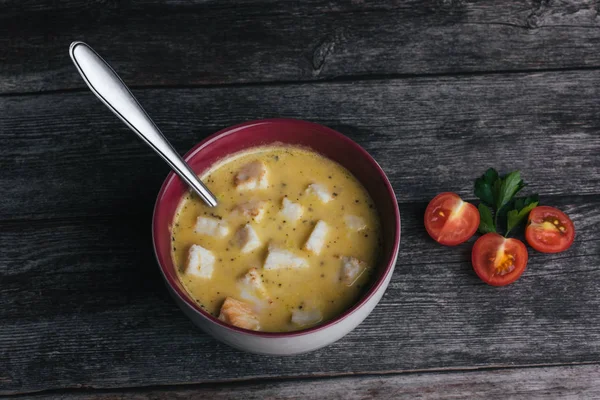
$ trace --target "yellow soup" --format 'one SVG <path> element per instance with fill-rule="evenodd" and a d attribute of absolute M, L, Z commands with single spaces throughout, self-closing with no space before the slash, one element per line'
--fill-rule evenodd
<path fill-rule="evenodd" d="M 244 328 L 270 332 L 282 332 L 308 328 L 332 319 L 354 304 L 368 285 L 376 265 L 380 247 L 380 223 L 371 198 L 356 178 L 340 165 L 314 152 L 298 147 L 259 147 L 233 156 L 216 165 L 201 178 L 217 197 L 219 204 L 214 208 L 207 207 L 196 195 L 188 194 L 181 200 L 172 227 L 172 256 L 179 277 L 186 289 L 202 308 L 225 322 Z"/>

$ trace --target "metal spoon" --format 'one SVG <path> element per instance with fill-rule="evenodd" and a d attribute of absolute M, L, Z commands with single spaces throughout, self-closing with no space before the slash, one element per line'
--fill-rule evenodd
<path fill-rule="evenodd" d="M 82 77 L 94 94 L 132 130 L 140 137 L 157 153 L 166 161 L 169 165 L 204 201 L 208 205 L 212 207 L 217 206 L 217 200 L 207 187 L 202 183 L 194 172 L 173 148 L 136 99 L 128 88 L 112 68 L 87 44 L 77 41 L 70 45 L 69 54 Z"/>

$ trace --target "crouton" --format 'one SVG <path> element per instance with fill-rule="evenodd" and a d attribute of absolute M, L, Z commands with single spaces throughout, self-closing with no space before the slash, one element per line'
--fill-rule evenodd
<path fill-rule="evenodd" d="M 257 160 L 249 163 L 243 166 L 235 177 L 234 181 L 238 190 L 247 190 L 266 189 L 268 186 L 268 173 L 266 165 L 261 161 Z"/>
<path fill-rule="evenodd" d="M 316 183 L 312 183 L 314 184 L 310 184 L 306 190 L 306 192 L 310 194 L 314 194 L 318 197 L 321 202 L 326 203 L 327 203 L 332 200 L 332 197 L 327 188 L 325 185 Z"/>
<path fill-rule="evenodd" d="M 241 253 L 247 253 L 251 252 L 261 246 L 261 242 L 257 234 L 253 228 L 248 224 L 243 226 L 236 232 L 235 237 L 236 240 L 241 249 Z"/>
<path fill-rule="evenodd" d="M 282 208 L 279 213 L 287 220 L 294 222 L 301 218 L 303 211 L 303 206 L 297 203 L 293 203 L 286 197 L 284 197 L 282 203 Z"/>
<path fill-rule="evenodd" d="M 358 216 L 352 215 L 345 215 L 344 218 L 345 223 L 348 228 L 354 231 L 360 231 L 366 228 L 366 223 L 364 219 Z"/>
<path fill-rule="evenodd" d="M 212 277 L 214 267 L 215 259 L 214 255 L 208 250 L 199 245 L 194 244 L 189 248 L 185 272 L 186 275 L 191 275 L 199 278 L 208 279 Z"/>
<path fill-rule="evenodd" d="M 200 216 L 197 219 L 194 231 L 195 233 L 202 234 L 215 237 L 222 237 L 226 236 L 229 232 L 228 224 L 225 221 L 214 218 Z"/>
<path fill-rule="evenodd" d="M 328 226 L 323 220 L 319 220 L 315 226 L 306 243 L 305 244 L 304 249 L 308 250 L 317 255 L 320 254 L 322 248 L 325 243 L 325 239 L 329 230 Z"/>
<path fill-rule="evenodd" d="M 248 218 L 250 218 L 256 222 L 260 222 L 264 216 L 266 210 L 267 202 L 258 200 L 252 200 L 247 202 L 239 204 L 233 208 L 233 214 L 240 214 Z"/>
<path fill-rule="evenodd" d="M 294 324 L 302 327 L 303 326 L 313 325 L 321 321 L 323 317 L 321 311 L 318 309 L 302 310 L 304 309 L 295 309 L 292 313 L 291 322 Z"/>
<path fill-rule="evenodd" d="M 305 268 L 309 266 L 308 262 L 304 259 L 286 250 L 281 249 L 275 246 L 269 246 L 269 251 L 263 267 L 266 270 L 271 270 L 283 268 Z"/>
<path fill-rule="evenodd" d="M 257 317 L 249 305 L 230 297 L 227 297 L 221 308 L 219 318 L 222 321 L 237 327 L 256 331 L 260 329 L 260 325 Z"/>
<path fill-rule="evenodd" d="M 341 257 L 341 263 L 340 280 L 348 286 L 351 286 L 366 269 L 366 262 L 361 261 L 354 257 Z"/>
<path fill-rule="evenodd" d="M 269 300 L 269 296 L 267 291 L 264 285 L 263 280 L 257 268 L 250 268 L 245 275 L 238 279 L 238 286 L 240 287 L 241 297 L 246 300 L 257 302 L 260 300 Z"/>

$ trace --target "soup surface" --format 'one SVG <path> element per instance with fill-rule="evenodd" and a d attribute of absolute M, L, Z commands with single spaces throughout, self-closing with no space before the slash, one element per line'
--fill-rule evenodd
<path fill-rule="evenodd" d="M 358 180 L 340 165 L 311 151 L 296 147 L 272 147 L 251 149 L 223 160 L 202 176 L 202 180 L 217 197 L 219 204 L 214 208 L 207 207 L 195 194 L 186 194 L 179 205 L 172 226 L 172 256 L 179 278 L 190 295 L 208 312 L 226 322 L 243 328 L 272 332 L 290 331 L 308 328 L 332 319 L 354 304 L 368 286 L 379 255 L 380 243 L 380 222 L 372 201 Z"/>

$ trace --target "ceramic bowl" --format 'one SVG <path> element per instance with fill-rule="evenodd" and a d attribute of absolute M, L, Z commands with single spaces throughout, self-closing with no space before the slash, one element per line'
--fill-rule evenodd
<path fill-rule="evenodd" d="M 380 300 L 389 283 L 397 258 L 400 240 L 400 216 L 394 192 L 383 170 L 363 148 L 342 134 L 324 126 L 304 121 L 285 119 L 271 119 L 248 122 L 225 129 L 209 137 L 197 145 L 186 154 L 185 159 L 196 173 L 200 175 L 218 161 L 233 154 L 254 147 L 278 143 L 307 147 L 337 162 L 354 174 L 369 192 L 380 215 L 383 233 L 383 253 L 370 287 L 354 305 L 336 318 L 312 328 L 286 333 L 255 332 L 228 325 L 202 310 L 189 295 L 178 279 L 170 253 L 171 227 L 178 204 L 188 189 L 184 182 L 172 172 L 167 177 L 158 195 L 153 216 L 153 238 L 155 253 L 167 286 L 180 308 L 195 324 L 218 340 L 238 349 L 254 353 L 273 355 L 291 355 L 311 351 L 331 344 L 350 332 L 366 318 Z"/>

